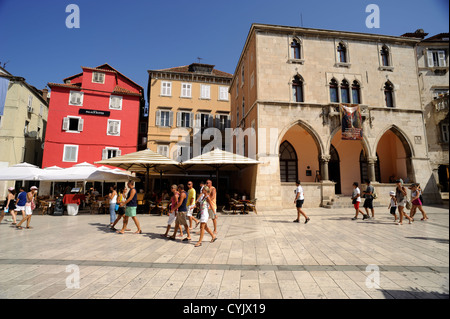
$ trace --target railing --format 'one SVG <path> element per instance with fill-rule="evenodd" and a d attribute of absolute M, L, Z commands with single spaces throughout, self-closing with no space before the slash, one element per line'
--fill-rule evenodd
<path fill-rule="evenodd" d="M 439 95 L 439 97 L 434 99 L 432 102 L 434 106 L 436 111 L 439 112 L 443 110 L 448 110 L 449 106 L 449 95 L 447 94 L 441 94 L 443 95 Z"/>

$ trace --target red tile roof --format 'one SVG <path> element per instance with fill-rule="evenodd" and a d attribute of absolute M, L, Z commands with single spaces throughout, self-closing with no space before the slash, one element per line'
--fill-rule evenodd
<path fill-rule="evenodd" d="M 190 65 L 186 65 L 184 66 L 175 67 L 164 69 L 155 70 L 153 71 L 169 72 L 178 73 L 182 73 L 191 74 L 195 72 L 190 71 Z M 223 77 L 227 77 L 232 78 L 233 76 L 232 74 L 222 71 L 218 70 L 213 68 L 212 71 L 211 75 L 216 76 Z M 213 65 L 209 65 L 209 66 L 214 67 Z"/>

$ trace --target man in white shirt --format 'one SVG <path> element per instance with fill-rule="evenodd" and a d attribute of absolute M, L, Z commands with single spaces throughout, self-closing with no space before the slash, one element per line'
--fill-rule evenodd
<path fill-rule="evenodd" d="M 311 219 L 303 212 L 302 207 L 302 206 L 304 202 L 304 194 L 303 189 L 300 185 L 300 180 L 297 180 L 296 183 L 297 188 L 296 188 L 295 192 L 296 196 L 294 202 L 296 204 L 297 210 L 297 219 L 293 221 L 299 223 L 300 221 L 300 214 L 304 216 L 306 220 L 305 219 L 305 224 Z"/>
<path fill-rule="evenodd" d="M 352 203 L 354 206 L 356 213 L 355 212 L 355 217 L 352 218 L 352 220 L 356 220 L 358 216 L 358 213 L 361 213 L 363 216 L 363 220 L 364 220 L 370 217 L 367 215 L 359 208 L 361 200 L 360 193 L 359 184 L 356 182 L 354 182 L 352 186 L 353 186 L 352 198 Z"/>

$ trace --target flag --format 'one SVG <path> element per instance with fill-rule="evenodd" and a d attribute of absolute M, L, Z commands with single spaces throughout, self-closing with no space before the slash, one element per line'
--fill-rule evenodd
<path fill-rule="evenodd" d="M 362 140 L 363 136 L 362 123 L 362 119 L 359 104 L 352 104 L 348 106 L 344 105 L 345 104 L 340 104 L 340 111 L 342 127 L 341 126 L 342 134 L 342 140 Z"/>

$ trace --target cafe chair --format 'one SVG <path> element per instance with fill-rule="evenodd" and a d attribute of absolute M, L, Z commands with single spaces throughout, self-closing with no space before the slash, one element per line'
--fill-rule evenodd
<path fill-rule="evenodd" d="M 252 208 L 252 209 L 255 213 L 256 214 L 257 214 L 256 205 L 257 198 L 256 200 L 256 198 L 254 199 L 249 201 L 249 203 L 247 203 L 247 206 L 251 208 Z"/>
<path fill-rule="evenodd" d="M 237 214 L 236 210 L 237 211 L 241 211 L 241 213 L 244 213 L 244 204 L 243 204 L 238 201 L 234 199 L 231 199 L 230 204 L 230 209 L 233 210 L 233 214 Z"/>

